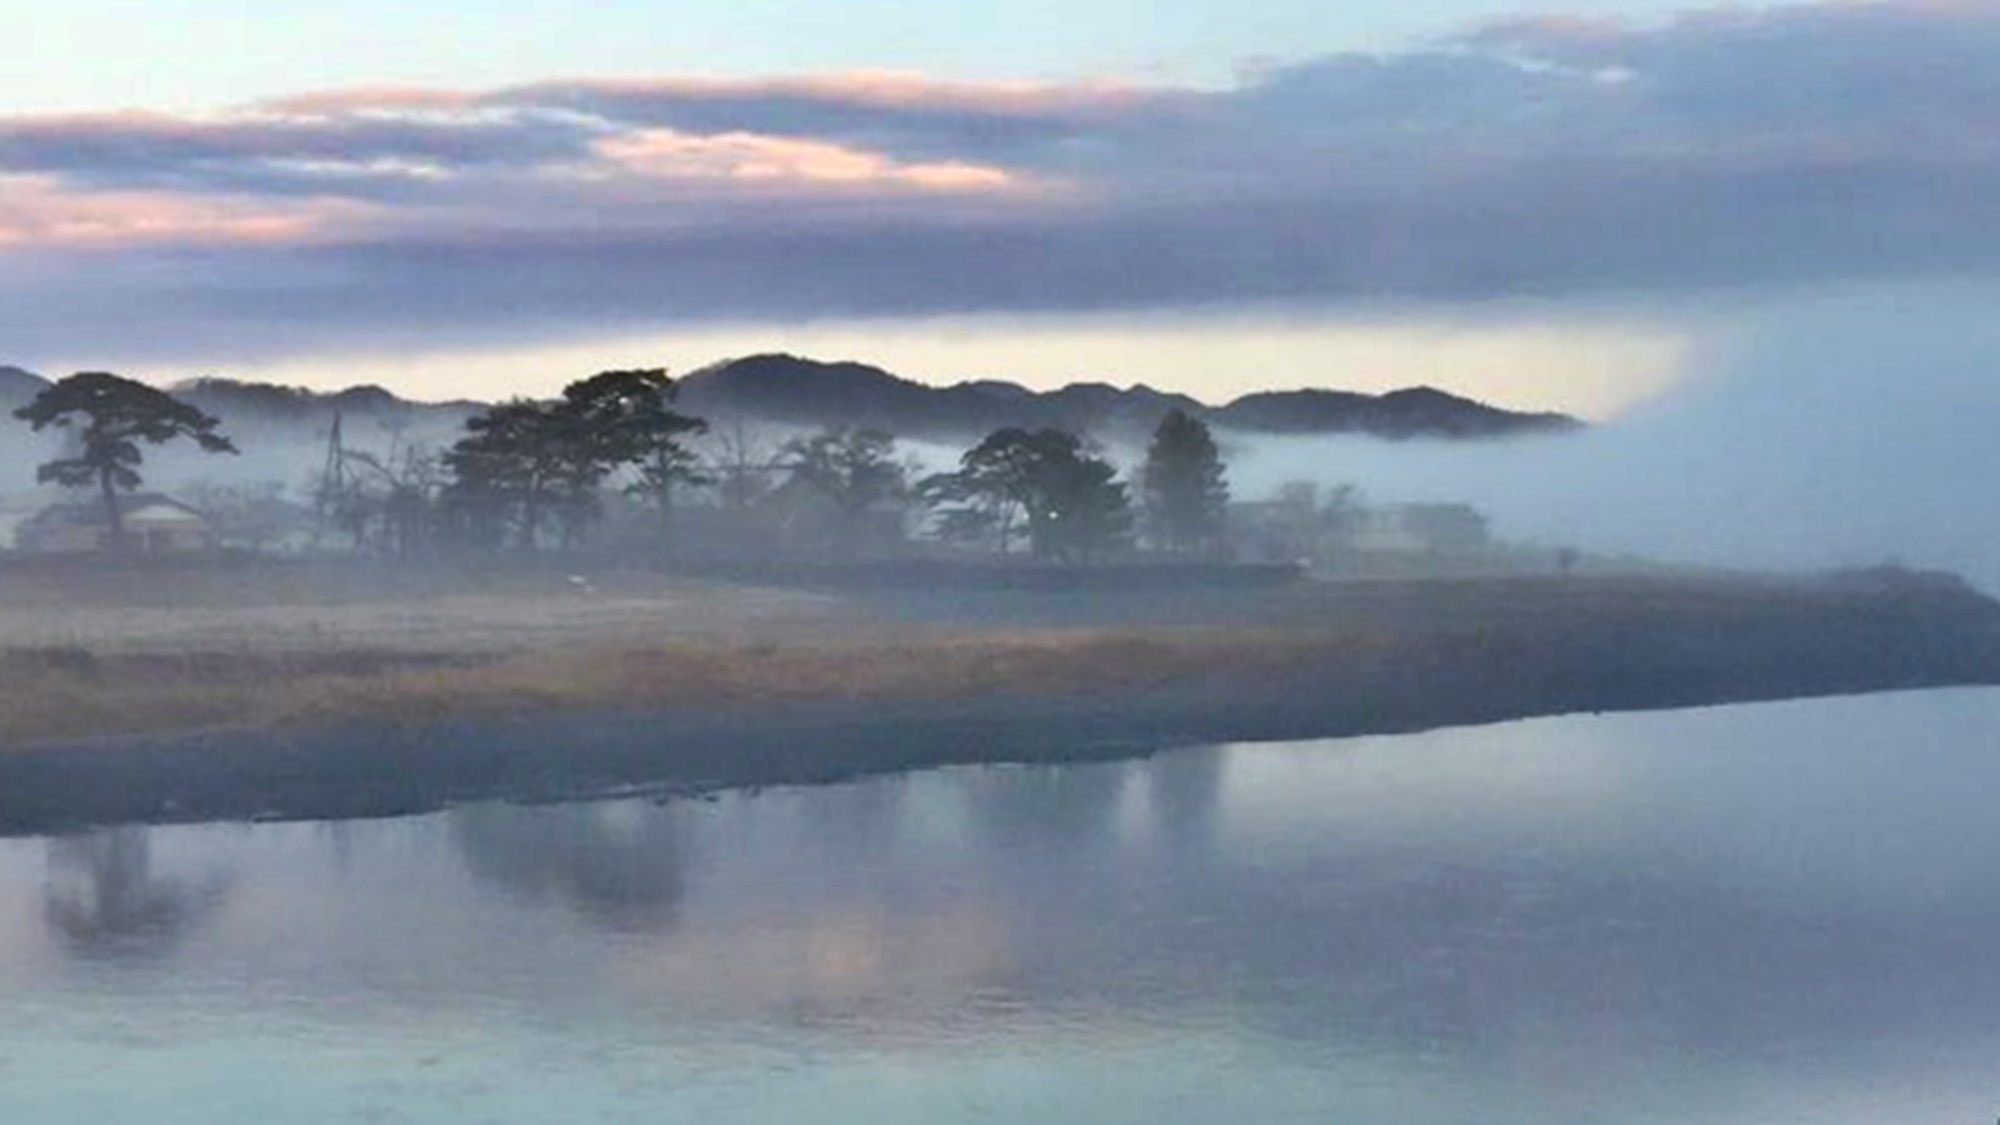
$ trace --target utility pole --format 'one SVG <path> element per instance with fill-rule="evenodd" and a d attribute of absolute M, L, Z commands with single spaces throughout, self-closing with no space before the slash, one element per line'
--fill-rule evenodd
<path fill-rule="evenodd" d="M 336 411 L 329 434 L 326 455 L 319 485 L 315 492 L 313 546 L 316 551 L 321 544 L 334 509 L 345 495 L 347 477 L 343 436 L 343 422 L 341 413 Z"/>

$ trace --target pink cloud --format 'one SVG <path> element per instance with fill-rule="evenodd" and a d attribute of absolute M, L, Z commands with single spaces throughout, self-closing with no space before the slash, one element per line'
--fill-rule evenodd
<path fill-rule="evenodd" d="M 328 240 L 367 216 L 370 209 L 358 204 L 339 201 L 292 202 L 280 205 L 261 201 L 199 197 L 163 191 L 74 192 L 45 176 L 0 176 L 0 253 L 18 250 L 115 248 L 162 244 L 286 244 Z"/>
<path fill-rule="evenodd" d="M 994 192 L 1016 187 L 1018 179 L 1004 169 L 965 162 L 903 163 L 874 152 L 828 142 L 764 136 L 739 132 L 704 137 L 670 130 L 645 130 L 600 140 L 595 149 L 604 159 L 626 172 L 654 179 L 798 188 L 839 187 L 909 189 L 938 192 Z"/>
<path fill-rule="evenodd" d="M 337 260 L 370 280 L 347 295 L 355 318 L 404 316 L 429 301 L 443 314 L 540 305 L 553 317 L 600 317 L 621 300 L 650 317 L 660 302 L 637 295 L 699 261 L 708 314 L 1134 305 L 1160 308 L 1210 299 L 1342 299 L 1357 294 L 1454 300 L 1592 286 L 1683 291 L 1731 281 L 2000 271 L 2000 150 L 1991 126 L 2000 97 L 2000 5 L 1903 0 L 1732 9 L 1647 22 L 1516 19 L 1403 53 L 1334 55 L 1257 70 L 1229 89 L 950 81 L 894 72 L 745 80 L 696 77 L 553 81 L 485 91 L 388 87 L 325 91 L 215 115 L 0 116 L 0 177 L 15 176 L 0 212 L 5 245 L 315 242 L 314 255 L 234 254 L 252 299 L 274 292 L 268 275 L 299 260 Z"/>

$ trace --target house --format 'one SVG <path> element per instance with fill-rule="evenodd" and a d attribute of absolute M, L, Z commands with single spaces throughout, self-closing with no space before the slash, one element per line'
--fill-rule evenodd
<path fill-rule="evenodd" d="M 123 495 L 120 500 L 125 532 L 134 551 L 147 555 L 172 555 L 210 552 L 217 547 L 217 537 L 210 519 L 198 510 L 161 494 Z M 16 548 L 25 553 L 48 554 L 81 554 L 102 552 L 110 547 L 110 532 L 104 505 L 96 498 L 67 501 L 49 506 L 20 524 L 15 531 Z"/>

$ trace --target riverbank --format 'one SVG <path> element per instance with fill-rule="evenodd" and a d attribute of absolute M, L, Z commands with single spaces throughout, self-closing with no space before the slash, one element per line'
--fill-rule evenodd
<path fill-rule="evenodd" d="M 1946 579 L 1889 574 L 1791 580 L 1702 577 L 1320 584 L 1167 599 L 1102 595 L 870 600 L 677 585 L 692 626 L 647 618 L 631 590 L 608 626 L 586 599 L 492 594 L 547 630 L 475 632 L 479 644 L 458 643 L 454 612 L 443 600 L 356 604 L 375 630 L 404 612 L 430 618 L 356 646 L 336 627 L 240 636 L 235 644 L 162 648 L 157 630 L 145 644 L 46 645 L 5 649 L 0 719 L 0 832 L 33 832 L 86 823 L 234 818 L 387 815 L 493 796 L 540 801 L 630 789 L 673 791 L 817 781 L 872 772 L 971 762 L 1047 762 L 1134 755 L 1195 743 L 1382 733 L 1577 711 L 1649 708 L 2000 682 L 2000 605 Z"/>

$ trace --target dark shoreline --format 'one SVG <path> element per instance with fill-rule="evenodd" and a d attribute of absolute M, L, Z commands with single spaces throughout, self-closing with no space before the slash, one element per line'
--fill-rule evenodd
<path fill-rule="evenodd" d="M 1905 592 L 1849 598 L 1840 610 L 1714 618 L 1637 615 L 1425 634 L 1420 642 L 1325 659 L 1258 684 L 1228 677 L 1102 694 L 995 694 L 936 700 L 796 701 L 668 710 L 638 706 L 481 714 L 431 721 L 355 721 L 308 727 L 49 744 L 0 752 L 0 835 L 44 834 L 110 824 L 266 819 L 340 819 L 414 814 L 483 799 L 541 802 L 638 792 L 667 795 L 727 788 L 829 782 L 870 774 L 979 763 L 1061 763 L 1136 757 L 1192 745 L 1387 734 L 1581 712 L 1645 710 L 1940 687 L 2000 684 L 2000 606 L 1970 592 L 1912 598 Z"/>

